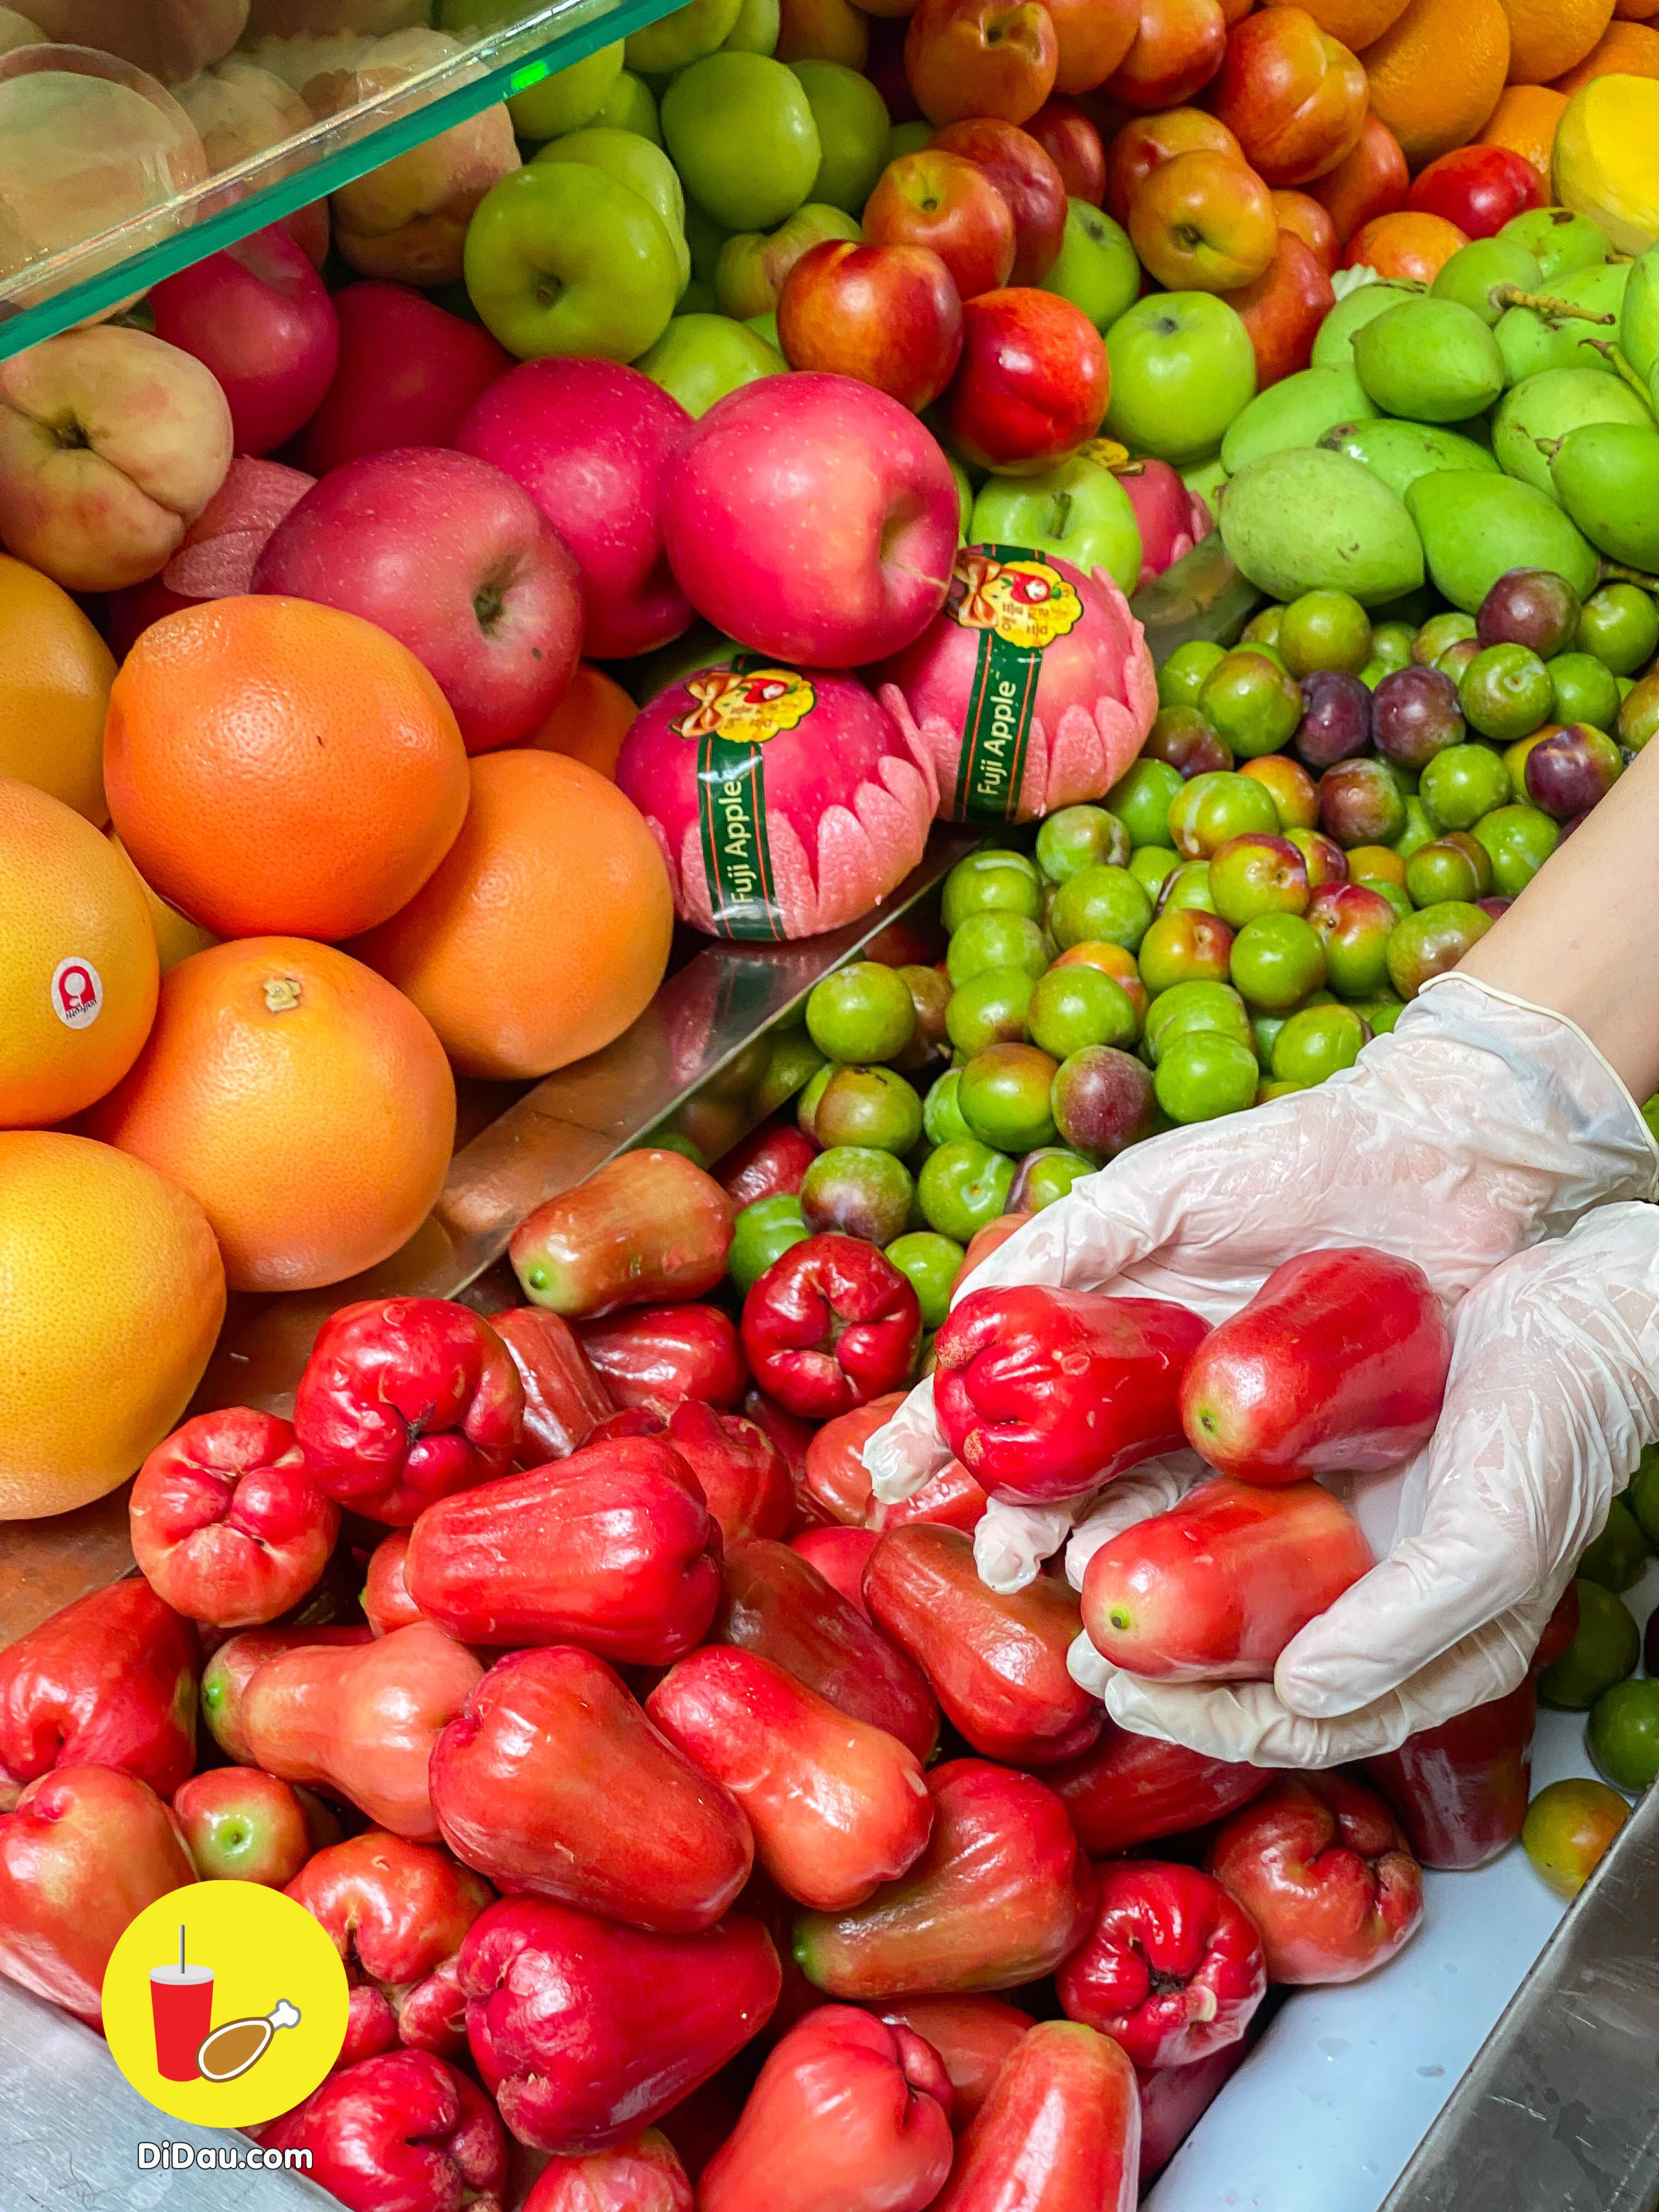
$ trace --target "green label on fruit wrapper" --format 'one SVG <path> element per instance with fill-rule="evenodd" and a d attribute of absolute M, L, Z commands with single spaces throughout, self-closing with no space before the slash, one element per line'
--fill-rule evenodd
<path fill-rule="evenodd" d="M 967 708 L 952 808 L 953 818 L 1008 820 L 1016 817 L 1043 653 L 1056 639 L 1067 634 L 1082 619 L 1083 607 L 1075 588 L 1035 550 L 989 544 L 963 548 L 957 558 L 945 611 L 959 626 L 980 632 L 976 663 Z"/>
<path fill-rule="evenodd" d="M 738 655 L 728 666 L 701 672 L 686 680 L 693 705 L 670 725 L 677 733 L 696 742 L 700 831 L 714 928 L 729 938 L 781 941 L 787 933 L 776 899 L 767 835 L 763 748 L 772 738 L 797 726 L 817 702 L 812 684 L 797 672 L 768 664 L 757 655 Z"/>

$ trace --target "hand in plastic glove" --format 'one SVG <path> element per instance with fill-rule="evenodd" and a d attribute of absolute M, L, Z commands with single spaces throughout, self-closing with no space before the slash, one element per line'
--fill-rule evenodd
<path fill-rule="evenodd" d="M 1565 1231 L 1591 1205 L 1649 1195 L 1656 1179 L 1655 1145 L 1620 1080 L 1571 1024 L 1459 975 L 1431 983 L 1349 1072 L 1239 1116 L 1194 1126 L 1133 1147 L 1037 1215 L 974 1271 L 972 1289 L 1031 1281 L 1176 1299 L 1217 1322 L 1243 1304 L 1273 1267 L 1310 1249 L 1361 1243 L 1413 1259 L 1449 1305 L 1517 1249 Z M 910 1496 L 951 1458 L 937 1428 L 930 1383 L 923 1382 L 863 1449 L 878 1498 L 892 1503 Z"/>
<path fill-rule="evenodd" d="M 1400 1534 L 1387 1558 L 1295 1638 L 1279 1658 L 1273 1681 L 1218 1687 L 1152 1683 L 1079 1656 L 1074 1670 L 1121 1725 L 1219 1757 L 1269 1765 L 1327 1766 L 1392 1750 L 1410 1735 L 1515 1688 L 1577 1560 L 1659 1431 L 1659 1209 L 1626 1203 L 1599 1209 L 1561 1240 L 1533 1247 L 1498 1267 L 1462 1303 L 1443 1413 L 1432 1443 L 1404 1470 L 1355 1486 L 1363 1520 L 1382 1498 L 1392 1504 Z M 1068 1557 L 1068 1572 L 1079 1583 L 1086 1559 Z"/>

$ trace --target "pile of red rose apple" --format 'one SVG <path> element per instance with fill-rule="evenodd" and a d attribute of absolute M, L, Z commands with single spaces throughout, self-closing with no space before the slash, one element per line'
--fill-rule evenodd
<path fill-rule="evenodd" d="M 1421 1918 L 1420 1865 L 1474 1865 L 1515 1836 L 1526 1806 L 1531 1685 L 1354 1774 L 1271 1775 L 1120 1732 L 1066 1671 L 1080 1630 L 1108 1659 L 1162 1680 L 1266 1679 L 1287 1641 L 1371 1564 L 1357 1522 L 1316 1478 L 1392 1466 L 1432 1433 L 1450 1354 L 1446 1322 L 1419 1271 L 1374 1250 L 1322 1251 L 1290 1262 L 1217 1329 L 1167 1302 L 1025 1288 L 962 1296 L 934 1341 L 937 1408 L 957 1464 L 902 1508 L 872 1507 L 859 1455 L 872 1401 L 914 1373 L 922 1331 L 915 1291 L 877 1248 L 833 1232 L 791 1247 L 730 1311 L 716 1304 L 738 1201 L 767 1171 L 763 1143 L 719 1182 L 672 1150 L 629 1152 L 522 1223 L 510 1255 L 529 1303 L 485 1319 L 459 1303 L 403 1298 L 347 1306 L 323 1326 L 287 1421 L 244 1407 L 192 1418 L 149 1456 L 131 1498 L 137 1577 L 77 1601 L 0 1657 L 0 1969 L 95 2024 L 110 1949 L 143 1905 L 199 1875 L 284 1885 L 336 1939 L 353 1986 L 338 2067 L 264 2140 L 313 2153 L 312 2176 L 361 2212 L 437 2212 L 505 2203 L 509 2140 L 547 2156 L 527 2212 L 982 2212 L 1017 2202 L 1029 2212 L 1126 2212 L 1240 2061 L 1268 1986 L 1352 1980 L 1391 1958 Z M 1075 1594 L 1053 1575 L 1002 1596 L 977 1580 L 968 1529 L 988 1500 L 1074 1496 L 1188 1441 L 1214 1469 L 1173 1510 L 1108 1541 Z"/>

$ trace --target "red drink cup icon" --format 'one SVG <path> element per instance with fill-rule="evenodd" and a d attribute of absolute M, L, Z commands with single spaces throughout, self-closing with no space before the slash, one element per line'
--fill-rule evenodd
<path fill-rule="evenodd" d="M 165 2080 L 187 2081 L 198 2078 L 198 2051 L 211 2031 L 214 1972 L 210 1967 L 174 1962 L 152 1970 L 149 1976 L 157 2070 Z"/>

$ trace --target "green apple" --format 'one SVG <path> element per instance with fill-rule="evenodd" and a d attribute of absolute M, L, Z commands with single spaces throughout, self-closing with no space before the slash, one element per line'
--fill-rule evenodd
<path fill-rule="evenodd" d="M 758 335 L 766 343 L 775 350 L 780 350 L 775 312 L 744 319 L 745 326 Z"/>
<path fill-rule="evenodd" d="M 807 59 L 788 64 L 807 94 L 822 147 L 821 163 L 809 196 L 811 202 L 831 204 L 859 215 L 889 160 L 892 128 L 886 105 L 873 84 L 859 72 L 831 60 Z"/>
<path fill-rule="evenodd" d="M 969 543 L 1019 544 L 1051 551 L 1086 573 L 1103 567 L 1127 595 L 1135 589 L 1142 561 L 1141 539 L 1133 507 L 1116 477 L 1085 451 L 1073 455 L 1040 475 L 1016 477 L 992 476 L 977 495 L 969 528 Z"/>
<path fill-rule="evenodd" d="M 925 119 L 915 119 L 893 127 L 889 149 L 889 161 L 926 149 L 937 134 L 934 125 Z"/>
<path fill-rule="evenodd" d="M 947 454 L 946 458 L 957 490 L 959 507 L 959 537 L 963 544 L 974 542 L 970 526 L 975 497 L 974 489 L 965 467 L 958 459 Z"/>
<path fill-rule="evenodd" d="M 1103 333 L 1133 305 L 1139 292 L 1141 269 L 1128 234 L 1114 220 L 1089 202 L 1070 198 L 1060 254 L 1042 281 L 1042 289 L 1073 301 Z"/>
<path fill-rule="evenodd" d="M 762 377 L 788 372 L 782 355 L 744 324 L 720 314 L 675 315 L 657 343 L 634 364 L 698 418 L 725 393 Z"/>
<path fill-rule="evenodd" d="M 562 68 L 508 100 L 507 107 L 516 134 L 531 142 L 550 139 L 592 122 L 612 91 L 623 70 L 623 44 L 618 40 Z"/>
<path fill-rule="evenodd" d="M 769 57 L 774 53 L 781 34 L 781 0 L 742 0 L 737 21 L 723 43 L 724 50 L 746 52 Z"/>
<path fill-rule="evenodd" d="M 743 0 L 689 0 L 689 4 L 629 35 L 625 42 L 627 67 L 646 76 L 669 75 L 718 50 L 736 26 L 743 6 Z"/>
<path fill-rule="evenodd" d="M 630 131 L 660 147 L 662 141 L 655 98 L 642 79 L 625 69 L 619 75 L 606 100 L 592 120 L 605 127 Z"/>
<path fill-rule="evenodd" d="M 1104 335 L 1111 372 L 1111 396 L 1103 428 L 1136 453 L 1162 458 L 1180 468 L 1216 450 L 1223 433 L 1255 392 L 1255 359 L 1248 331 L 1237 311 L 1214 294 L 1188 291 L 1150 295 L 1127 309 Z"/>
<path fill-rule="evenodd" d="M 665 143 L 689 194 L 716 221 L 732 231 L 768 230 L 776 227 L 805 201 L 822 159 L 821 143 L 805 90 L 787 66 L 764 56 L 721 52 L 690 65 L 678 75 L 662 99 L 660 114 Z"/>
<path fill-rule="evenodd" d="M 568 134 L 544 147 L 535 157 L 535 164 L 574 162 L 589 164 L 638 194 L 658 214 L 674 248 L 679 271 L 679 289 L 682 295 L 691 276 L 690 252 L 684 236 L 685 203 L 678 176 L 665 151 L 641 136 L 617 127 L 590 126 Z"/>
<path fill-rule="evenodd" d="M 860 234 L 857 222 L 838 207 L 809 204 L 799 209 L 773 233 L 735 233 L 724 245 L 715 270 L 714 289 L 721 312 L 738 319 L 775 312 L 783 285 L 794 264 L 812 246 L 830 239 L 857 240 Z"/>
<path fill-rule="evenodd" d="M 482 320 L 502 344 L 522 359 L 586 354 L 629 362 L 656 342 L 668 325 L 679 289 L 679 264 L 667 229 L 652 205 L 606 172 L 583 162 L 533 162 L 500 179 L 477 208 L 468 228 L 464 259 L 467 290 Z"/>

